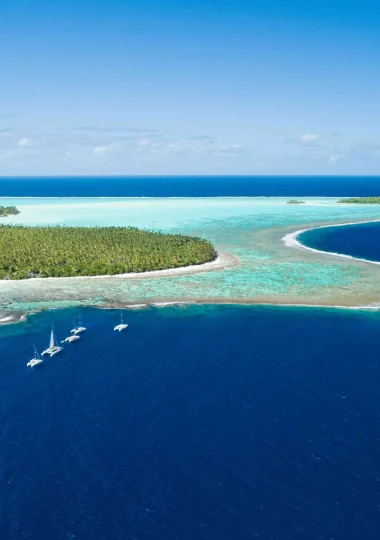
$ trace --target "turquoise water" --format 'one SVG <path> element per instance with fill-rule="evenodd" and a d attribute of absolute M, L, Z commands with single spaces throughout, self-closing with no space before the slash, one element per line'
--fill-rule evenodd
<path fill-rule="evenodd" d="M 21 215 L 7 219 L 7 223 L 81 225 L 131 225 L 156 230 L 194 234 L 211 240 L 218 250 L 227 252 L 239 259 L 236 266 L 220 271 L 174 277 L 119 280 L 62 280 L 58 281 L 2 283 L 0 289 L 0 304 L 7 310 L 24 310 L 46 306 L 66 306 L 80 303 L 95 305 L 158 301 L 202 300 L 217 301 L 283 301 L 290 298 L 293 303 L 311 301 L 315 303 L 327 303 L 332 295 L 334 302 L 350 303 L 350 292 L 355 296 L 359 281 L 362 291 L 371 291 L 378 278 L 365 269 L 352 265 L 344 265 L 333 259 L 319 259 L 284 246 L 281 237 L 287 231 L 296 230 L 317 223 L 379 218 L 379 209 L 375 206 L 368 207 L 336 204 L 336 199 L 322 198 L 305 199 L 307 204 L 297 206 L 287 205 L 285 198 L 206 198 L 188 199 L 132 198 L 9 199 L 2 198 L 0 204 L 14 203 L 21 209 Z"/>

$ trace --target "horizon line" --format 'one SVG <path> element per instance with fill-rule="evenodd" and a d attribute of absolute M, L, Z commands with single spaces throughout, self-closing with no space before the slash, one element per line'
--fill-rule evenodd
<path fill-rule="evenodd" d="M 0 180 L 15 179 L 30 179 L 65 178 L 150 178 L 155 178 L 159 179 L 164 178 L 260 178 L 264 177 L 269 178 L 350 178 L 380 178 L 380 173 L 375 175 L 361 174 L 276 174 L 163 174 L 151 175 L 135 174 L 137 175 L 123 174 L 82 174 L 62 175 L 56 174 L 26 175 L 0 175 Z"/>

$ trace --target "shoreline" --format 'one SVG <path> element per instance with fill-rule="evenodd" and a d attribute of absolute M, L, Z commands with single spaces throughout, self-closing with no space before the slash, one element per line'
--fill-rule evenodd
<path fill-rule="evenodd" d="M 152 278 L 167 277 L 190 274 L 195 274 L 212 271 L 221 270 L 235 266 L 239 264 L 238 258 L 226 252 L 218 251 L 215 259 L 208 262 L 196 265 L 190 265 L 181 267 L 142 272 L 135 272 L 111 275 L 87 276 L 50 277 L 38 278 L 32 278 L 17 280 L 12 280 L 0 279 L 0 289 L 2 284 L 13 282 L 36 282 L 72 280 L 116 279 L 139 279 Z"/>
<path fill-rule="evenodd" d="M 323 225 L 315 227 L 312 227 L 292 232 L 285 235 L 282 239 L 286 247 L 300 248 L 306 250 L 316 253 L 325 255 L 347 259 L 357 261 L 363 262 L 376 265 L 380 265 L 380 261 L 373 261 L 366 259 L 356 257 L 349 255 L 343 254 L 336 252 L 332 252 L 321 250 L 307 246 L 301 243 L 297 238 L 303 233 L 308 232 L 314 230 L 325 228 L 338 227 L 363 224 L 368 223 L 375 223 L 380 222 L 380 219 L 374 219 L 372 220 L 364 220 L 353 222 L 342 223 L 329 225 Z"/>
<path fill-rule="evenodd" d="M 242 306 L 253 307 L 264 307 L 295 308 L 300 309 L 304 308 L 354 310 L 361 311 L 380 311 L 380 303 L 354 306 L 350 305 L 317 304 L 299 303 L 295 303 L 241 300 L 218 300 L 210 301 L 210 299 L 203 300 L 173 301 L 150 302 L 134 304 L 122 304 L 122 303 L 99 306 L 93 305 L 80 305 L 84 308 L 88 308 L 110 310 L 116 310 L 123 309 L 132 311 L 156 308 L 157 309 L 171 307 L 177 307 L 217 305 Z M 44 308 L 33 310 L 23 313 L 17 312 L 0 318 L 0 326 L 18 323 L 26 321 L 29 316 L 34 315 L 43 311 L 51 311 L 65 309 L 73 309 L 75 306 L 70 307 Z"/>
<path fill-rule="evenodd" d="M 128 301 L 128 292 L 116 299 L 106 298 L 93 304 L 90 299 L 75 300 L 75 296 L 65 305 L 54 306 L 54 302 L 33 302 L 29 307 L 27 302 L 23 308 L 20 304 L 12 309 L 9 302 L 8 310 L 5 305 L 0 310 L 0 325 L 12 324 L 26 319 L 30 315 L 41 311 L 80 307 L 92 307 L 100 309 L 121 309 L 138 310 L 152 308 L 177 307 L 195 305 L 214 305 L 259 306 L 293 308 L 320 308 L 369 311 L 380 311 L 380 305 L 379 298 L 372 293 L 356 291 L 356 294 L 313 295 L 311 298 L 306 295 L 281 294 L 270 297 L 259 293 L 255 296 L 241 297 L 231 294 L 229 298 L 222 296 L 207 297 L 188 294 L 180 296 L 167 294 L 157 297 L 158 289 L 155 295 L 149 293 L 148 297 L 134 295 L 133 301 Z M 32 278 L 28 280 L 0 280 L 0 293 L 3 285 L 11 283 L 19 285 L 31 281 L 43 284 L 47 282 L 53 285 L 65 286 L 85 280 L 107 279 L 111 282 L 116 283 L 129 278 L 139 280 L 147 278 L 168 277 L 196 274 L 235 266 L 240 264 L 239 258 L 231 254 L 218 251 L 216 260 L 200 265 L 195 265 L 179 268 L 140 273 L 121 274 L 113 276 L 82 276 L 63 278 Z M 303 245 L 297 239 L 298 235 L 306 231 L 321 228 L 379 222 L 380 218 L 325 224 L 315 223 L 308 227 L 295 231 L 288 225 L 274 234 L 278 227 L 274 227 L 270 238 L 272 244 L 277 246 L 281 253 L 288 247 L 299 247 L 297 259 L 308 259 L 312 261 L 317 255 L 306 255 L 308 251 L 317 254 L 339 257 L 342 265 L 344 261 L 354 263 L 363 267 L 362 262 L 380 265 L 374 261 L 363 260 L 349 256 L 316 250 Z M 377 275 L 377 271 L 373 266 L 371 272 Z"/>

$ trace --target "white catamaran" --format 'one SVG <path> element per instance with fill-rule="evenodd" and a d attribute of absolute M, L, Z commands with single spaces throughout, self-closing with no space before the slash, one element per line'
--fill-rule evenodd
<path fill-rule="evenodd" d="M 33 367 L 37 365 L 42 363 L 43 361 L 40 357 L 35 345 L 34 343 L 34 356 L 27 364 L 28 367 Z"/>
<path fill-rule="evenodd" d="M 123 320 L 123 315 L 121 310 L 120 313 L 121 323 L 114 327 L 114 330 L 120 332 L 124 330 L 128 327 L 128 324 L 125 324 Z"/>
<path fill-rule="evenodd" d="M 86 327 L 82 326 L 81 317 L 80 315 L 78 318 L 78 326 L 75 325 L 75 321 L 73 321 L 74 327 L 71 331 L 71 333 L 75 336 L 87 330 Z M 74 341 L 76 340 L 72 340 L 70 341 Z M 69 339 L 66 340 L 69 341 Z"/>
<path fill-rule="evenodd" d="M 63 341 L 66 342 L 71 343 L 79 340 L 81 336 L 74 334 L 69 336 Z"/>
<path fill-rule="evenodd" d="M 52 330 L 51 330 L 49 347 L 45 350 L 43 351 L 41 355 L 49 354 L 51 357 L 60 352 L 63 350 L 63 347 L 60 347 L 57 342 L 54 331 L 54 328 L 52 324 Z"/>

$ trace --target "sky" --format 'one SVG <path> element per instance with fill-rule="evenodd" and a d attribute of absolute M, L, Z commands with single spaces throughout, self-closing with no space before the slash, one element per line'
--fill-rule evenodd
<path fill-rule="evenodd" d="M 347 174 L 380 175 L 380 3 L 372 1 L 305 0 L 0 0 L 0 175 L 96 175 L 275 174 Z"/>

